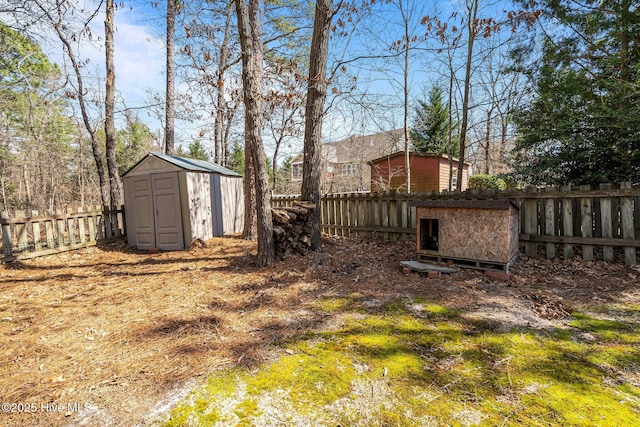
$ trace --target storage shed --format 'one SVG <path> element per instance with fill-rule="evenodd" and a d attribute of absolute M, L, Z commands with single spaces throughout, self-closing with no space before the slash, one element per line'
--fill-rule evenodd
<path fill-rule="evenodd" d="M 457 174 L 460 163 L 458 159 L 451 157 L 451 166 L 449 156 L 433 153 L 409 152 L 409 162 L 411 185 L 411 192 L 418 193 L 424 193 L 434 191 L 444 191 L 449 189 L 449 177 L 451 168 L 453 168 L 452 183 L 454 189 L 458 189 Z M 406 190 L 405 151 L 401 151 L 372 160 L 368 162 L 371 166 L 371 192 L 383 192 L 391 190 Z M 469 164 L 463 163 L 462 185 L 459 191 L 465 191 L 468 187 Z"/>
<path fill-rule="evenodd" d="M 205 240 L 215 236 L 221 236 L 242 231 L 244 218 L 244 203 L 242 175 L 211 162 L 170 155 L 150 153 L 124 174 L 122 178 L 124 188 L 126 225 L 129 245 L 142 249 L 158 248 L 162 250 L 177 250 L 187 248 L 194 239 L 199 238 Z"/>
<path fill-rule="evenodd" d="M 418 258 L 448 262 L 473 268 L 501 270 L 507 272 L 510 265 L 515 261 L 519 248 L 519 208 L 508 200 L 430 200 L 413 203 L 416 208 L 416 239 Z"/>

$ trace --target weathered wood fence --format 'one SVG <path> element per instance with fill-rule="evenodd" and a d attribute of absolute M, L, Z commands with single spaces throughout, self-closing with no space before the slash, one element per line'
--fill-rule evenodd
<path fill-rule="evenodd" d="M 3 251 L 0 260 L 3 262 L 29 258 L 72 250 L 112 241 L 121 237 L 125 234 L 124 209 L 112 210 L 98 206 L 93 207 L 70 209 L 63 211 L 57 210 L 52 213 L 48 211 L 30 211 L 16 210 L 11 213 L 6 211 L 0 213 L 0 227 L 2 231 L 2 245 Z"/>
<path fill-rule="evenodd" d="M 462 193 L 445 193 L 413 194 L 399 193 L 337 194 L 324 196 L 321 201 L 322 232 L 340 236 L 366 236 L 393 241 L 415 239 L 416 215 L 411 202 L 438 199 L 508 199 L 520 208 L 520 241 L 525 244 L 525 255 L 530 256 L 544 255 L 551 260 L 561 254 L 565 259 L 580 253 L 585 260 L 600 259 L 611 262 L 614 258 L 614 248 L 619 248 L 627 264 L 636 264 L 637 251 L 640 246 L 640 187 L 623 182 L 619 185 L 602 184 L 595 188 L 584 186 L 547 187 L 543 188 L 529 187 L 524 190 L 502 192 L 469 190 Z M 275 196 L 272 200 L 272 206 L 289 206 L 299 197 L 293 196 Z"/>

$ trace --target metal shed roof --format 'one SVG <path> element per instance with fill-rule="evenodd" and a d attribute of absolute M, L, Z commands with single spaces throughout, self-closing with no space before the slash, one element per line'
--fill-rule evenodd
<path fill-rule="evenodd" d="M 195 159 L 187 158 L 174 155 L 169 155 L 157 153 L 150 153 L 137 163 L 125 173 L 122 175 L 125 176 L 139 164 L 149 157 L 155 157 L 174 165 L 184 170 L 200 172 L 204 172 L 215 173 L 228 176 L 242 177 L 243 175 L 212 162 Z"/>

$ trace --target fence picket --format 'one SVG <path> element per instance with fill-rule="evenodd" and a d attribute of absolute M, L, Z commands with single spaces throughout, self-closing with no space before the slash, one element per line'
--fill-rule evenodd
<path fill-rule="evenodd" d="M 18 243 L 18 253 L 22 253 L 28 251 L 28 244 L 27 225 L 25 222 L 15 223 L 15 230 Z M 26 211 L 22 210 L 16 210 L 14 215 L 18 218 L 26 218 Z"/>
<path fill-rule="evenodd" d="M 581 236 L 588 238 L 593 237 L 593 221 L 592 198 L 579 198 L 581 213 Z M 593 260 L 593 246 L 585 244 L 583 247 L 583 259 L 589 261 Z M 590 191 L 590 185 L 580 187 L 580 191 Z"/>
<path fill-rule="evenodd" d="M 544 200 L 544 205 L 545 219 L 544 223 L 545 231 L 545 235 L 552 236 L 556 236 L 555 229 L 556 229 L 555 222 L 556 217 L 555 214 L 555 200 L 552 198 L 548 198 Z M 556 257 L 555 244 L 552 242 L 548 242 L 546 245 L 546 255 L 547 259 L 555 259 Z M 556 189 L 553 187 L 546 187 L 544 191 L 550 192 Z"/>
<path fill-rule="evenodd" d="M 75 236 L 75 225 L 76 221 L 73 217 L 69 217 L 67 220 L 68 240 L 68 244 L 71 245 L 75 245 L 76 241 Z M 68 208 L 67 213 L 71 215 L 75 212 L 72 208 Z"/>
<path fill-rule="evenodd" d="M 600 198 L 600 214 L 601 232 L 603 238 L 613 238 L 612 204 L 611 198 Z M 612 261 L 614 258 L 613 246 L 603 246 L 603 261 Z M 613 186 L 610 184 L 602 184 L 598 187 L 603 190 L 611 190 Z"/>
<path fill-rule="evenodd" d="M 64 219 L 60 218 L 59 217 L 56 221 L 57 239 L 57 247 L 60 247 L 65 246 L 65 238 L 64 240 L 65 232 L 65 226 Z M 56 216 L 62 216 L 62 213 L 63 214 L 61 210 L 56 210 L 55 213 Z"/>
<path fill-rule="evenodd" d="M 3 251 L 5 257 L 13 257 L 13 245 L 11 229 L 10 225 L 6 224 L 2 224 L 2 233 Z M 4 211 L 0 213 L 0 219 L 9 219 L 9 212 Z"/>
<path fill-rule="evenodd" d="M 563 198 L 562 201 L 562 212 L 563 236 L 569 237 L 573 236 L 573 199 L 569 198 Z M 563 253 L 563 257 L 566 259 L 573 257 L 573 244 L 564 244 Z M 562 187 L 562 191 L 571 191 L 571 187 Z"/>
<path fill-rule="evenodd" d="M 531 235 L 536 235 L 538 226 L 537 200 L 533 198 L 526 198 L 524 201 L 524 233 Z M 525 255 L 529 257 L 537 257 L 538 244 L 535 242 L 527 242 L 525 245 Z M 529 192 L 534 191 L 529 186 L 525 191 Z"/>
<path fill-rule="evenodd" d="M 53 215 L 48 211 L 39 212 L 33 209 L 28 216 L 26 211 L 16 210 L 12 218 L 8 212 L 0 212 L 0 224 L 2 231 L 2 237 L 4 253 L 0 258 L 1 262 L 66 251 L 83 247 L 95 245 L 99 241 L 106 241 L 102 239 L 96 239 L 94 232 L 100 235 L 104 230 L 96 230 L 94 218 L 103 216 L 99 210 L 67 209 L 66 211 L 56 210 Z M 117 220 L 110 225 L 119 228 L 112 231 L 112 236 L 123 236 L 121 227 L 124 222 L 124 210 L 114 210 L 109 214 Z M 86 235 L 85 220 L 89 226 L 89 240 Z M 12 240 L 15 233 L 16 241 Z"/>
<path fill-rule="evenodd" d="M 45 225 L 46 239 L 47 249 L 51 249 L 55 247 L 54 235 L 53 226 L 53 219 L 49 219 L 45 220 Z M 45 209 L 44 214 L 46 216 L 52 216 L 51 212 Z"/>
<path fill-rule="evenodd" d="M 620 217 L 622 234 L 622 238 L 626 240 L 632 240 L 635 238 L 634 231 L 633 208 L 633 197 L 620 197 Z M 625 259 L 625 263 L 629 265 L 636 265 L 636 247 L 624 247 Z M 621 183 L 621 189 L 632 189 L 631 183 Z"/>
<path fill-rule="evenodd" d="M 32 222 L 33 239 L 34 251 L 39 251 L 42 249 L 41 240 L 41 236 L 40 223 L 37 221 Z M 36 210 L 32 210 L 31 213 L 31 218 L 38 217 L 40 213 Z"/>

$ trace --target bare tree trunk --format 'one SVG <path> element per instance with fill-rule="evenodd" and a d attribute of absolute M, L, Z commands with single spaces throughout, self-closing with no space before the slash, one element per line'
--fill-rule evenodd
<path fill-rule="evenodd" d="M 477 22 L 476 22 L 479 0 L 467 0 L 467 6 L 468 12 L 467 21 L 468 38 L 467 51 L 467 55 L 465 71 L 464 92 L 463 97 L 461 130 L 457 177 L 457 191 L 461 191 L 463 183 L 463 176 L 465 157 L 466 136 L 468 125 L 469 98 L 471 87 L 470 88 L 471 66 L 475 36 Z"/>
<path fill-rule="evenodd" d="M 238 108 L 238 104 L 234 102 L 233 108 L 227 110 L 224 118 L 226 123 L 223 136 L 222 142 L 222 146 L 221 165 L 226 167 L 229 163 L 228 155 L 229 155 L 228 149 L 231 129 L 234 118 Z"/>
<path fill-rule="evenodd" d="M 216 115 L 214 121 L 214 131 L 215 151 L 214 156 L 215 162 L 222 165 L 225 158 L 225 140 L 223 130 L 223 125 L 225 121 L 226 104 L 225 99 L 225 75 L 227 67 L 228 45 L 230 41 L 231 17 L 233 8 L 232 7 L 233 3 L 229 2 L 227 9 L 227 15 L 225 23 L 225 29 L 222 43 L 220 49 L 218 63 L 217 95 L 216 106 Z"/>
<path fill-rule="evenodd" d="M 253 240 L 257 239 L 256 195 L 255 180 L 255 173 L 250 151 L 246 146 L 245 148 L 244 200 L 245 207 L 244 212 L 244 227 L 242 236 L 247 240 Z"/>
<path fill-rule="evenodd" d="M 487 120 L 485 132 L 485 158 L 484 173 L 488 175 L 491 169 L 490 167 L 491 155 L 490 157 L 491 143 L 491 118 L 493 114 L 493 105 L 487 112 Z"/>
<path fill-rule="evenodd" d="M 175 83 L 175 65 L 174 61 L 175 51 L 175 28 L 176 0 L 167 0 L 166 31 L 166 84 L 165 107 L 165 153 L 169 155 L 173 155 L 175 151 L 175 132 L 174 128 L 175 118 L 175 91 L 174 87 Z"/>
<path fill-rule="evenodd" d="M 399 8 L 401 12 L 404 23 L 405 34 L 404 32 L 405 44 L 403 78 L 403 127 L 404 143 L 405 159 L 406 183 L 407 193 L 411 193 L 411 181 L 410 158 L 409 135 L 408 121 L 409 111 L 409 92 L 408 83 L 409 65 L 410 41 L 408 17 L 404 13 L 402 1 L 400 1 Z"/>
<path fill-rule="evenodd" d="M 452 103 L 453 93 L 453 82 L 454 76 L 452 67 L 450 62 L 449 96 L 448 103 L 448 143 L 447 152 L 449 164 L 448 191 L 452 191 L 453 181 L 453 146 L 452 142 L 453 136 Z"/>
<path fill-rule="evenodd" d="M 321 157 L 322 145 L 322 129 L 327 88 L 327 82 L 326 73 L 331 22 L 334 14 L 332 0 L 318 0 L 316 4 L 309 65 L 309 73 L 305 114 L 303 177 L 301 192 L 302 200 L 309 201 L 316 205 L 311 218 L 312 234 L 311 249 L 317 251 L 321 250 L 321 221 L 320 210 L 322 163 Z"/>
<path fill-rule="evenodd" d="M 91 125 L 86 108 L 84 82 L 80 70 L 80 66 L 68 38 L 63 32 L 64 25 L 62 21 L 62 5 L 58 2 L 56 11 L 57 17 L 53 16 L 47 5 L 43 4 L 39 1 L 34 2 L 44 14 L 53 27 L 59 39 L 62 43 L 67 56 L 72 64 L 77 84 L 77 97 L 81 112 L 83 123 L 90 137 L 92 153 L 99 179 L 100 192 L 102 205 L 106 206 L 110 204 L 109 186 L 106 177 L 103 160 L 100 152 L 95 132 L 95 128 Z"/>
<path fill-rule="evenodd" d="M 245 144 L 250 155 L 244 162 L 252 162 L 255 174 L 255 181 L 257 220 L 257 233 L 258 247 L 257 262 L 259 266 L 266 266 L 275 259 L 275 248 L 273 238 L 273 233 L 268 176 L 262 136 L 262 69 L 263 65 L 262 40 L 262 0 L 249 0 L 248 9 L 244 0 L 236 0 L 236 10 L 238 17 L 238 25 L 242 50 L 243 76 L 243 89 L 245 108 Z"/>
<path fill-rule="evenodd" d="M 105 103 L 105 128 L 106 150 L 107 169 L 109 177 L 110 199 L 110 205 L 112 209 L 116 209 L 123 204 L 122 196 L 121 185 L 116 159 L 116 141 L 114 117 L 115 103 L 115 78 L 114 55 L 114 26 L 113 22 L 114 14 L 114 0 L 107 0 L 106 5 L 105 30 L 106 80 Z"/>

